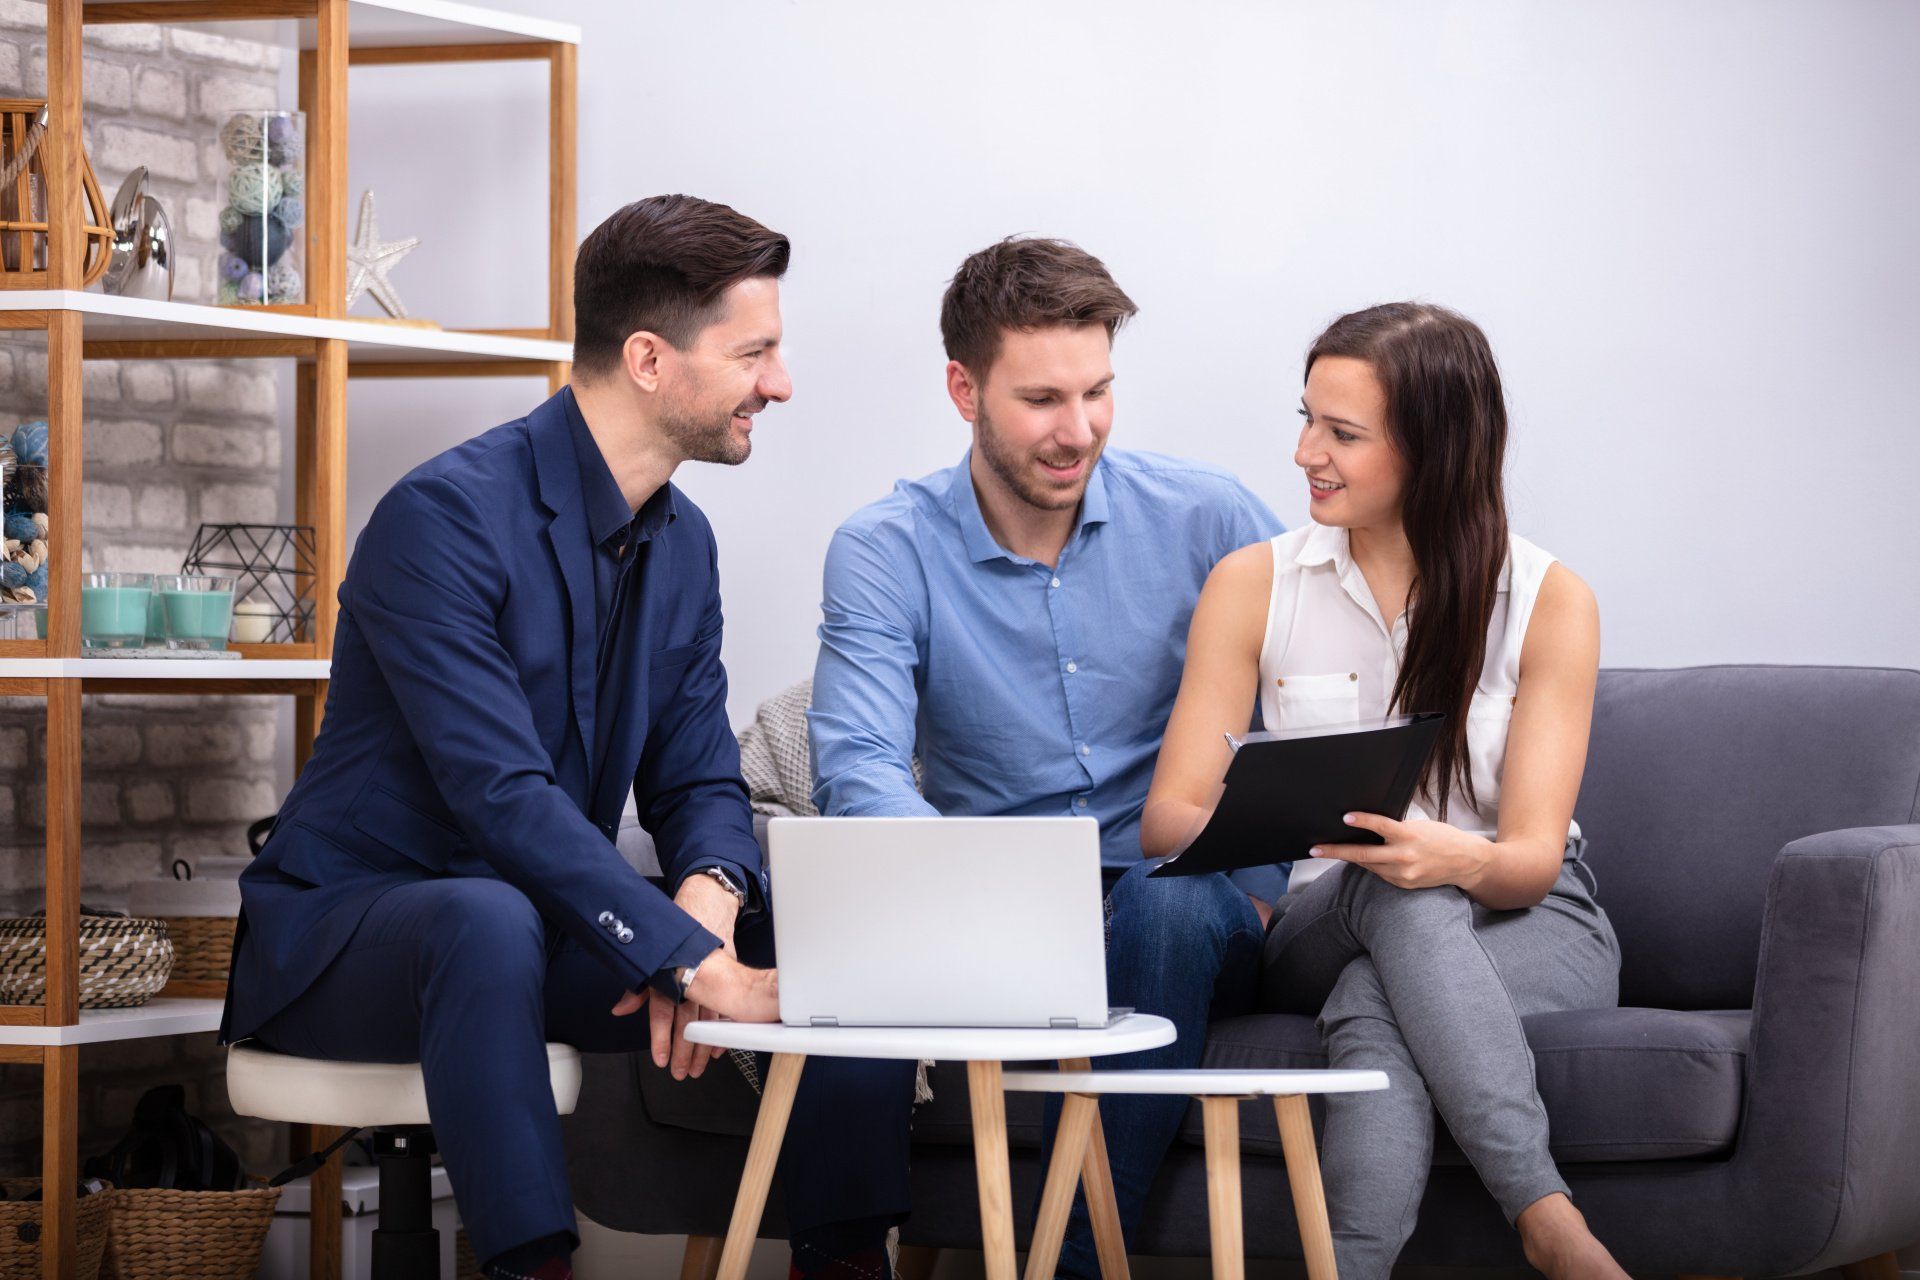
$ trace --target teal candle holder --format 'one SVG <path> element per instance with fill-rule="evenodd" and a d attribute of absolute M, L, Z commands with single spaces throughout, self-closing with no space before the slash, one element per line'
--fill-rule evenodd
<path fill-rule="evenodd" d="M 225 576 L 181 575 L 162 575 L 157 581 L 157 591 L 163 603 L 167 648 L 175 649 L 225 650 L 232 617 L 234 578 Z"/>
<path fill-rule="evenodd" d="M 110 573 L 89 573 L 84 576 L 81 591 L 81 620 L 82 644 L 84 649 L 121 649 L 142 647 L 145 642 L 148 610 L 153 593 L 153 576 L 148 574 Z"/>

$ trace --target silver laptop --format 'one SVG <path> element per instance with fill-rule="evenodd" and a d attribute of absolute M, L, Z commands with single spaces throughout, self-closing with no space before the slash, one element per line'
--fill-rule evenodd
<path fill-rule="evenodd" d="M 1099 1027 L 1108 1023 L 1098 824 L 1091 818 L 935 818 L 773 818 L 768 831 L 782 1022 L 791 1025 L 999 1027 Z"/>

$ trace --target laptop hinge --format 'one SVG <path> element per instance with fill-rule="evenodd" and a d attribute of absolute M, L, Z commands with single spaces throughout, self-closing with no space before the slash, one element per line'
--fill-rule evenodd
<path fill-rule="evenodd" d="M 1049 1028 L 1060 1029 L 1077 1029 L 1079 1025 L 1078 1019 L 1073 1017 L 1053 1017 L 1049 1019 Z"/>
<path fill-rule="evenodd" d="M 838 1021 L 836 1017 L 820 1016 L 811 1016 L 808 1023 L 812 1026 L 821 1027 L 838 1027 Z"/>

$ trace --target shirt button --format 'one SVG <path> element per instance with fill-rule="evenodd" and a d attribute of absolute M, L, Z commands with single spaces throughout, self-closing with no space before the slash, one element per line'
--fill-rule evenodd
<path fill-rule="evenodd" d="M 1077 673 L 1078 668 L 1077 663 L 1070 661 L 1066 664 L 1066 671 L 1070 674 Z"/>
<path fill-rule="evenodd" d="M 1050 579 L 1050 588 L 1056 589 L 1060 587 L 1061 583 L 1059 578 L 1056 576 Z"/>
<path fill-rule="evenodd" d="M 1086 744 L 1081 744 L 1079 748 L 1079 752 L 1081 756 L 1085 757 L 1090 755 L 1090 746 Z"/>
<path fill-rule="evenodd" d="M 1089 806 L 1089 799 L 1083 796 L 1076 799 L 1076 806 L 1083 809 Z"/>

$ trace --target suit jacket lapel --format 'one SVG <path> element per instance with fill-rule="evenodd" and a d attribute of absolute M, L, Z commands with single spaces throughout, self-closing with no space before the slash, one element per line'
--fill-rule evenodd
<path fill-rule="evenodd" d="M 571 393 L 565 388 L 530 413 L 528 422 L 541 500 L 554 515 L 544 532 L 559 568 L 569 607 L 569 681 L 573 715 L 584 761 L 591 770 L 594 735 L 595 671 L 594 586 L 590 545 L 578 466 L 560 398 Z"/>

